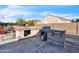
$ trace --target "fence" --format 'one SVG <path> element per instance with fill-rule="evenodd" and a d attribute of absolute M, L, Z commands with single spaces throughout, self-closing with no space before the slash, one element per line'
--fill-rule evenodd
<path fill-rule="evenodd" d="M 77 35 L 79 35 L 79 23 L 54 23 L 52 24 L 45 24 L 41 25 L 43 24 L 39 24 L 36 26 L 50 26 L 51 28 L 51 29 L 64 30 L 66 31 L 66 34 Z"/>
<path fill-rule="evenodd" d="M 52 29 L 65 30 L 66 31 L 66 35 L 67 34 L 77 35 L 78 33 L 77 23 L 61 23 L 59 24 L 53 24 L 53 28 Z"/>

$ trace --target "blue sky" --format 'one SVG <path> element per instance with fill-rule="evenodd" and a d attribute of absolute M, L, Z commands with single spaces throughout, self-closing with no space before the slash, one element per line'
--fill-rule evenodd
<path fill-rule="evenodd" d="M 18 17 L 22 17 L 27 20 L 32 19 L 41 19 L 42 21 L 42 19 L 45 15 L 50 14 L 58 16 L 71 20 L 72 19 L 79 18 L 79 5 L 0 5 L 0 21 L 7 22 L 15 22 Z"/>

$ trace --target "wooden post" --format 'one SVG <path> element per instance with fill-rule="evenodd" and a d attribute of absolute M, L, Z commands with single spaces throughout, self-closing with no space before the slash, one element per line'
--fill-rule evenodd
<path fill-rule="evenodd" d="M 76 33 L 78 36 L 78 21 L 76 24 Z"/>

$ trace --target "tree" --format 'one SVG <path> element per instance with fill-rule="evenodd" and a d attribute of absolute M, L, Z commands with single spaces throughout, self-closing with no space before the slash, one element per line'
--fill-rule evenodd
<path fill-rule="evenodd" d="M 71 20 L 72 23 L 75 23 L 75 20 Z"/>
<path fill-rule="evenodd" d="M 4 24 L 4 23 L 0 21 L 0 25 L 3 26 Z"/>
<path fill-rule="evenodd" d="M 28 26 L 34 26 L 34 20 L 30 20 L 27 22 Z"/>
<path fill-rule="evenodd" d="M 16 22 L 16 24 L 21 26 L 25 26 L 27 22 L 22 18 L 18 18 Z"/>
<path fill-rule="evenodd" d="M 76 22 L 79 22 L 79 18 L 78 19 L 77 17 Z"/>

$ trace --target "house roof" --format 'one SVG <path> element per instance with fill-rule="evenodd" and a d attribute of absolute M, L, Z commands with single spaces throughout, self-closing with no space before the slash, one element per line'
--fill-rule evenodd
<path fill-rule="evenodd" d="M 46 17 L 45 15 L 43 19 L 48 16 L 56 17 L 65 21 L 71 21 L 62 17 L 50 14 L 47 14 Z"/>

